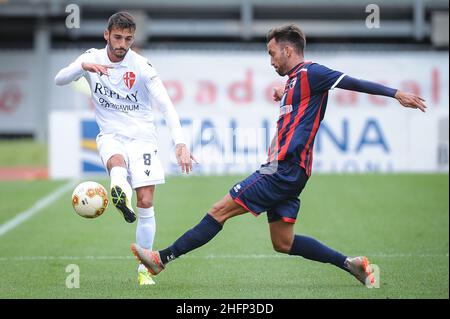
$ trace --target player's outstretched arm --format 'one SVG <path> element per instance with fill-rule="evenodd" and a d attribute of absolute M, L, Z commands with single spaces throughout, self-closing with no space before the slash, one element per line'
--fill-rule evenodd
<path fill-rule="evenodd" d="M 401 105 L 411 108 L 415 108 L 419 109 L 423 112 L 425 112 L 426 107 L 424 103 L 424 99 L 416 95 L 409 93 L 404 92 L 373 82 L 353 78 L 347 75 L 345 75 L 342 79 L 336 86 L 336 87 L 348 90 L 356 91 L 374 95 L 378 95 L 390 97 L 397 99 Z"/>
<path fill-rule="evenodd" d="M 93 63 L 87 63 L 83 62 L 82 65 L 83 70 L 86 71 L 94 73 L 96 73 L 100 76 L 104 75 L 109 76 L 108 68 L 109 69 L 114 67 L 110 65 L 95 64 Z"/>
<path fill-rule="evenodd" d="M 424 103 L 425 101 L 423 98 L 417 95 L 411 93 L 403 92 L 398 90 L 395 95 L 395 97 L 398 101 L 399 103 L 405 107 L 413 108 L 421 110 L 423 112 L 425 112 L 427 107 Z"/>
<path fill-rule="evenodd" d="M 83 69 L 81 65 L 82 64 L 77 61 L 75 61 L 68 66 L 60 70 L 55 77 L 55 84 L 59 86 L 66 85 L 78 79 L 83 75 L 85 71 Z"/>
<path fill-rule="evenodd" d="M 78 80 L 86 72 L 91 72 L 96 73 L 100 75 L 109 75 L 108 69 L 114 66 L 82 62 L 77 60 L 65 68 L 61 69 L 55 77 L 55 83 L 60 86 L 69 84 L 73 81 Z"/>

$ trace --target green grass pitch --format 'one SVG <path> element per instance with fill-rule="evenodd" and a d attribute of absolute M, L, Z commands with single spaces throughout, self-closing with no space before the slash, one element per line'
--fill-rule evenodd
<path fill-rule="evenodd" d="M 257 219 L 250 214 L 245 214 L 227 222 L 222 232 L 208 244 L 169 264 L 166 270 L 156 277 L 157 285 L 144 287 L 137 286 L 136 262 L 129 249 L 130 243 L 135 241 L 135 224 L 127 224 L 111 205 L 103 215 L 94 220 L 84 219 L 75 214 L 71 206 L 70 190 L 46 208 L 0 237 L 0 298 L 260 298 L 449 298 L 449 219 L 448 174 L 434 175 L 401 175 L 313 175 L 301 196 L 302 204 L 298 221 L 295 227 L 297 233 L 312 236 L 345 254 L 352 255 L 365 254 L 380 270 L 381 288 L 367 289 L 346 273 L 332 266 L 274 252 L 271 245 L 265 213 Z M 157 229 L 154 248 L 164 248 L 199 221 L 215 201 L 221 198 L 242 176 L 210 177 L 169 177 L 167 183 L 157 188 L 155 202 Z M 0 182 L 0 226 L 63 185 L 68 182 L 37 181 L 33 182 Z M 80 288 L 66 288 L 66 266 L 76 264 L 80 271 Z M 106 187 L 110 182 L 100 180 Z"/>

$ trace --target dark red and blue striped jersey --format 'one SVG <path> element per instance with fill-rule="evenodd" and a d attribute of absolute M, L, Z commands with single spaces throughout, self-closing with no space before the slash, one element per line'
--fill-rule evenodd
<path fill-rule="evenodd" d="M 334 88 L 345 75 L 341 72 L 335 71 L 316 63 L 308 62 L 302 62 L 291 70 L 288 74 L 289 77 L 286 83 L 284 93 L 280 103 L 280 116 L 277 122 L 276 133 L 269 148 L 268 161 L 272 162 L 276 160 L 281 161 L 286 160 L 299 165 L 304 168 L 307 174 L 310 175 L 313 161 L 313 149 L 315 137 L 319 128 L 320 124 L 324 117 L 328 98 L 328 91 Z"/>

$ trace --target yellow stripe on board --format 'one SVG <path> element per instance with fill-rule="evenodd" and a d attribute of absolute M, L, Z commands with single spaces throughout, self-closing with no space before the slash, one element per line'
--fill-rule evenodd
<path fill-rule="evenodd" d="M 97 145 L 95 140 L 89 140 L 85 139 L 81 141 L 81 145 L 83 149 L 91 150 L 93 151 L 97 151 Z"/>

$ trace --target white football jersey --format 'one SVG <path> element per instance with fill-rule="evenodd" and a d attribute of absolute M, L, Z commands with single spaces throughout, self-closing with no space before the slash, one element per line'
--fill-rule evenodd
<path fill-rule="evenodd" d="M 184 143 L 180 124 L 178 116 L 164 86 L 157 73 L 148 60 L 130 49 L 122 61 L 114 63 L 109 60 L 107 53 L 107 47 L 103 49 L 89 49 L 74 62 L 66 68 L 61 70 L 55 78 L 57 85 L 63 85 L 84 76 L 89 84 L 94 105 L 96 120 L 102 133 L 108 134 L 112 133 L 147 141 L 157 144 L 156 131 L 154 121 L 154 108 L 159 109 L 163 114 L 172 134 L 175 144 Z M 83 70 L 81 66 L 83 62 L 113 66 L 108 70 L 109 76 L 101 75 Z"/>

